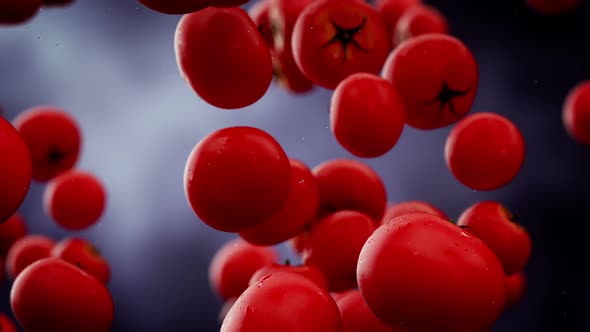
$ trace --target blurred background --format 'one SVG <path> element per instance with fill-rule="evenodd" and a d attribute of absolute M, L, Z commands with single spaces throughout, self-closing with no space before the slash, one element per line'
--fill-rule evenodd
<path fill-rule="evenodd" d="M 235 236 L 210 229 L 197 219 L 185 200 L 182 181 L 185 162 L 194 145 L 209 132 L 226 126 L 249 125 L 265 129 L 280 142 L 290 157 L 298 158 L 312 167 L 328 159 L 353 157 L 337 144 L 328 127 L 329 91 L 318 89 L 303 96 L 293 96 L 273 85 L 262 100 L 248 108 L 232 111 L 218 110 L 202 102 L 179 75 L 174 56 L 173 36 L 179 17 L 155 13 L 131 0 L 78 0 L 73 6 L 43 10 L 26 25 L 0 28 L 0 104 L 8 121 L 20 112 L 35 105 L 48 104 L 66 109 L 78 120 L 84 135 L 83 151 L 78 167 L 96 173 L 104 182 L 109 192 L 108 207 L 100 223 L 87 231 L 75 233 L 64 232 L 46 216 L 42 208 L 43 185 L 34 183 L 20 211 L 26 218 L 30 233 L 45 233 L 58 239 L 72 235 L 88 237 L 111 263 L 112 277 L 109 286 L 115 300 L 116 316 L 112 331 L 218 331 L 217 316 L 222 303 L 209 287 L 207 273 L 209 261 L 220 245 Z M 533 236 L 533 256 L 527 268 L 529 283 L 526 298 L 519 307 L 504 314 L 493 331 L 590 331 L 590 277 L 587 265 L 587 225 L 590 221 L 590 148 L 578 145 L 566 135 L 561 120 L 561 105 L 571 86 L 590 77 L 590 3 L 583 4 L 576 12 L 560 17 L 544 17 L 529 11 L 523 0 L 439 1 L 425 1 L 445 13 L 453 34 L 463 40 L 475 54 L 480 68 L 480 85 L 472 112 L 493 111 L 508 117 L 520 127 L 527 142 L 527 158 L 521 173 L 510 185 L 493 192 L 473 192 L 455 180 L 445 165 L 443 145 L 450 128 L 422 132 L 406 127 L 396 147 L 383 157 L 366 161 L 384 178 L 390 202 L 418 199 L 428 201 L 455 218 L 468 206 L 480 200 L 499 200 L 517 214 Z M 8 314 L 10 283 L 5 281 L 0 290 L 0 310 Z M 291 257 L 288 247 L 278 247 L 284 257 Z"/>

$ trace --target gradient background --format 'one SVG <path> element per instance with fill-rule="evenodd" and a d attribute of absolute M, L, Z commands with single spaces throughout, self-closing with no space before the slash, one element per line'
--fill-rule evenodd
<path fill-rule="evenodd" d="M 182 180 L 185 162 L 194 145 L 209 132 L 226 126 L 245 125 L 260 127 L 276 137 L 291 157 L 298 158 L 312 167 L 325 160 L 352 156 L 337 144 L 328 127 L 329 91 L 319 89 L 302 97 L 290 95 L 273 85 L 265 97 L 253 106 L 237 111 L 221 111 L 203 103 L 179 76 L 174 57 L 173 36 L 179 17 L 154 13 L 132 0 L 80 0 L 66 8 L 44 9 L 26 25 L 0 28 L 0 103 L 7 119 L 12 120 L 18 112 L 41 103 L 59 106 L 73 114 L 83 129 L 84 145 L 79 167 L 93 172 L 103 179 L 109 193 L 108 210 L 98 225 L 85 232 L 69 233 L 60 229 L 43 213 L 42 204 L 43 185 L 35 183 L 21 209 L 32 233 L 44 233 L 60 239 L 71 234 L 90 238 L 101 250 L 112 266 L 111 290 L 117 308 L 113 331 L 218 331 L 217 315 L 222 303 L 209 288 L 207 277 L 208 263 L 217 248 L 234 236 L 209 229 L 194 216 L 185 199 Z M 527 270 L 529 281 L 528 295 L 518 309 L 507 311 L 493 331 L 590 331 L 590 303 L 586 229 L 590 218 L 590 148 L 574 144 L 562 127 L 561 108 L 565 95 L 574 84 L 590 77 L 590 9 L 587 3 L 573 14 L 558 18 L 541 17 L 528 10 L 522 0 L 502 1 L 439 1 L 427 1 L 448 16 L 453 34 L 462 39 L 474 52 L 480 67 L 480 86 L 472 112 L 491 111 L 507 116 L 521 128 L 527 143 L 527 158 L 521 173 L 512 184 L 493 192 L 475 192 L 460 185 L 445 167 L 443 145 L 450 128 L 422 132 L 406 127 L 398 145 L 384 157 L 365 161 L 383 176 L 391 202 L 415 199 L 428 200 L 455 218 L 470 204 L 486 199 L 498 200 L 517 213 L 533 237 L 534 253 Z M 9 312 L 9 283 L 5 281 L 0 292 L 0 311 Z M 293 255 L 284 247 L 280 248 L 284 256 Z"/>

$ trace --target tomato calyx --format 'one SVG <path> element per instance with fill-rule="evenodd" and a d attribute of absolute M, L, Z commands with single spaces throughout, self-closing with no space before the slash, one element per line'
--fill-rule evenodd
<path fill-rule="evenodd" d="M 443 80 L 442 87 L 440 91 L 436 97 L 430 100 L 425 102 L 424 105 L 431 105 L 439 102 L 439 114 L 448 106 L 450 112 L 455 115 L 461 115 L 457 114 L 453 100 L 458 97 L 462 97 L 468 94 L 472 90 L 471 86 L 465 90 L 456 90 L 449 87 L 447 80 Z"/>
<path fill-rule="evenodd" d="M 342 62 L 346 62 L 348 59 L 349 49 L 349 45 L 353 46 L 358 50 L 363 52 L 367 52 L 367 49 L 363 47 L 355 40 L 355 36 L 363 30 L 367 23 L 367 19 L 368 18 L 364 17 L 361 23 L 354 27 L 348 29 L 341 26 L 336 22 L 334 18 L 330 18 L 330 21 L 335 30 L 334 36 L 320 47 L 321 50 L 332 45 L 336 43 L 340 43 L 343 49 L 343 53 Z"/>
<path fill-rule="evenodd" d="M 505 207 L 503 206 L 502 205 L 501 210 L 502 214 L 509 220 L 514 223 L 518 223 L 519 219 L 519 217 L 518 215 L 513 213 Z"/>
<path fill-rule="evenodd" d="M 52 163 L 57 163 L 61 162 L 65 155 L 65 154 L 60 151 L 57 149 L 53 148 L 52 150 L 51 148 L 48 154 L 48 159 L 49 163 L 54 164 Z"/>

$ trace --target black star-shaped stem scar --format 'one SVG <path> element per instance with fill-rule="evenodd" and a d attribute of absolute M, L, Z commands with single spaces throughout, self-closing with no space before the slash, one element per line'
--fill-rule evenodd
<path fill-rule="evenodd" d="M 348 54 L 348 49 L 349 45 L 351 45 L 360 51 L 366 52 L 367 50 L 364 48 L 354 39 L 357 34 L 362 31 L 365 26 L 367 22 L 367 18 L 365 17 L 360 24 L 352 28 L 346 29 L 342 27 L 332 18 L 330 20 L 336 31 L 333 37 L 328 41 L 321 46 L 321 49 L 325 48 L 335 43 L 340 43 L 342 46 L 344 54 L 342 58 L 342 62 L 346 62 Z"/>
<path fill-rule="evenodd" d="M 48 159 L 49 163 L 55 163 L 62 162 L 60 161 L 64 158 L 64 154 L 56 149 L 51 149 L 48 154 Z"/>
<path fill-rule="evenodd" d="M 464 96 L 472 90 L 472 86 L 465 90 L 456 90 L 452 89 L 448 86 L 448 82 L 444 79 L 442 88 L 438 94 L 435 98 L 424 103 L 424 105 L 431 105 L 435 103 L 439 103 L 439 114 L 448 106 L 451 113 L 458 116 L 461 114 L 457 114 L 454 103 L 453 102 L 454 98 Z"/>

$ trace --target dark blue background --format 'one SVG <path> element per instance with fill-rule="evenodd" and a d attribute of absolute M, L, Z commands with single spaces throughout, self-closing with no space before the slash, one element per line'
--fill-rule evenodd
<path fill-rule="evenodd" d="M 113 274 L 109 287 L 115 299 L 116 317 L 112 331 L 218 331 L 216 319 L 221 303 L 209 288 L 207 277 L 208 262 L 218 247 L 234 236 L 209 229 L 194 216 L 184 197 L 182 181 L 185 161 L 195 144 L 212 130 L 235 125 L 259 126 L 277 138 L 291 157 L 298 158 L 312 167 L 327 159 L 352 156 L 337 144 L 328 127 L 329 91 L 319 89 L 303 97 L 293 96 L 273 86 L 261 101 L 243 110 L 222 111 L 203 103 L 179 76 L 174 56 L 173 35 L 179 17 L 155 13 L 131 0 L 79 0 L 71 7 L 43 10 L 27 25 L 0 28 L 0 102 L 9 121 L 20 111 L 39 104 L 57 105 L 69 111 L 80 123 L 85 138 L 80 168 L 94 172 L 104 180 L 109 192 L 108 210 L 99 224 L 87 231 L 71 234 L 60 229 L 42 212 L 43 184 L 34 184 L 21 210 L 32 233 L 46 233 L 58 239 L 68 235 L 86 236 L 96 243 L 111 264 Z M 365 161 L 376 169 L 386 182 L 390 202 L 421 198 L 440 207 L 454 219 L 470 204 L 485 199 L 499 200 L 517 213 L 533 237 L 535 251 L 528 267 L 529 287 L 524 303 L 502 317 L 493 331 L 590 331 L 590 320 L 586 317 L 590 306 L 587 261 L 587 225 L 590 220 L 590 148 L 577 145 L 566 135 L 561 122 L 561 107 L 568 90 L 581 80 L 590 79 L 590 10 L 587 3 L 574 14 L 558 18 L 541 17 L 528 10 L 522 1 L 429 1 L 448 17 L 453 32 L 473 50 L 480 67 L 480 85 L 473 112 L 492 111 L 507 116 L 521 128 L 527 143 L 527 159 L 519 177 L 511 184 L 495 192 L 474 192 L 457 183 L 444 164 L 443 146 L 449 128 L 422 132 L 407 127 L 395 149 L 383 157 Z M 8 312 L 9 283 L 5 282 L 1 289 L 0 310 Z M 279 247 L 285 257 L 292 254 L 284 247 Z"/>

